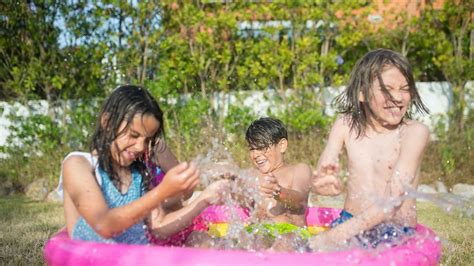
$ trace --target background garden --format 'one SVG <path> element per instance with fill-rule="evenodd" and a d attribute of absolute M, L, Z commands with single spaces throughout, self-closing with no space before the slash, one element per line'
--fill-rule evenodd
<path fill-rule="evenodd" d="M 0 9 L 0 100 L 14 106 L 17 102 L 28 108 L 31 114 L 25 117 L 16 112 L 8 113 L 10 136 L 0 148 L 0 186 L 3 195 L 21 194 L 32 181 L 45 178 L 49 191 L 57 184 L 62 158 L 72 150 L 88 150 L 88 141 L 98 112 L 97 107 L 111 90 L 121 84 L 138 84 L 147 87 L 158 100 L 166 116 L 166 140 L 180 160 L 191 160 L 209 150 L 212 140 L 222 143 L 232 155 L 236 163 L 244 167 L 250 165 L 243 135 L 249 122 L 262 114 L 243 104 L 246 95 L 257 92 L 272 93 L 271 104 L 280 108 L 266 110 L 266 114 L 283 119 L 290 132 L 289 161 L 303 161 L 315 165 L 334 117 L 327 114 L 325 95 L 329 88 L 337 88 L 344 85 L 356 60 L 368 51 L 380 47 L 392 49 L 405 55 L 412 63 L 416 81 L 422 82 L 447 82 L 451 88 L 449 112 L 435 118 L 437 123 L 422 165 L 422 183 L 443 182 L 448 188 L 457 183 L 474 184 L 473 144 L 474 132 L 474 113 L 472 109 L 473 86 L 465 86 L 474 76 L 474 49 L 473 2 L 460 0 L 434 1 L 407 1 L 406 6 L 385 1 L 355 0 L 337 1 L 99 1 L 1 1 Z M 36 113 L 38 99 L 46 102 L 46 113 Z M 230 94 L 236 97 L 232 103 L 226 102 Z"/>

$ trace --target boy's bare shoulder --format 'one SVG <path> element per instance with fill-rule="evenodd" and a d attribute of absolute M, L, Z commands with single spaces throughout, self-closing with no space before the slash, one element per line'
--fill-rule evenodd
<path fill-rule="evenodd" d="M 404 136 L 411 138 L 418 138 L 429 139 L 429 128 L 424 124 L 420 122 L 413 120 L 410 120 L 406 121 L 406 126 L 404 130 Z"/>
<path fill-rule="evenodd" d="M 350 115 L 344 114 L 342 115 L 338 115 L 334 123 L 334 125 L 338 125 L 337 126 L 349 128 L 350 126 L 350 122 L 352 118 L 351 119 Z"/>
<path fill-rule="evenodd" d="M 348 115 L 339 115 L 333 124 L 332 128 L 332 132 L 333 132 L 340 136 L 347 136 L 347 134 L 349 134 L 351 126 L 351 117 Z"/>
<path fill-rule="evenodd" d="M 304 163 L 301 162 L 293 165 L 291 170 L 292 174 L 288 175 L 293 179 L 291 181 L 292 185 L 292 189 L 302 192 L 303 192 L 307 195 L 308 192 L 309 194 L 309 189 L 311 186 L 311 179 L 312 173 L 311 168 L 308 164 Z"/>
<path fill-rule="evenodd" d="M 303 171 L 307 171 L 311 172 L 311 168 L 308 164 L 301 162 L 299 163 L 297 163 L 293 165 L 293 169 L 296 170 Z"/>
<path fill-rule="evenodd" d="M 308 179 L 311 177 L 312 173 L 311 167 L 308 164 L 300 162 L 291 166 L 290 171 L 294 174 L 290 176 L 292 176 L 296 177 L 300 179 Z"/>

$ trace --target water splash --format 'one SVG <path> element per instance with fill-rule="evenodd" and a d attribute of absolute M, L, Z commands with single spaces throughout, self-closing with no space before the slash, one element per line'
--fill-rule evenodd
<path fill-rule="evenodd" d="M 211 147 L 205 155 L 198 156 L 194 161 L 197 165 L 201 172 L 201 186 L 206 187 L 218 180 L 224 178 L 232 180 L 230 187 L 230 193 L 224 195 L 224 205 L 229 206 L 241 206 L 245 208 L 249 211 L 249 218 L 245 224 L 240 221 L 240 217 L 235 208 L 229 208 L 230 214 L 226 236 L 222 238 L 213 239 L 207 244 L 214 248 L 223 249 L 240 249 L 252 251 L 262 251 L 270 248 L 274 242 L 282 242 L 284 245 L 293 246 L 296 252 L 306 250 L 306 245 L 301 245 L 295 244 L 295 238 L 286 238 L 282 235 L 277 234 L 270 236 L 259 229 L 249 232 L 247 225 L 260 223 L 262 214 L 256 206 L 265 199 L 260 196 L 258 185 L 258 178 L 250 173 L 250 169 L 241 169 L 236 165 L 227 149 L 216 140 L 213 140 Z"/>
<path fill-rule="evenodd" d="M 463 199 L 462 197 L 458 197 L 452 194 L 448 193 L 435 193 L 437 194 L 429 193 L 425 193 L 417 191 L 410 186 L 405 186 L 406 193 L 401 198 L 402 200 L 407 199 L 420 199 L 428 201 L 434 204 L 439 207 L 447 213 L 451 213 L 455 210 L 464 215 L 472 219 L 474 212 L 474 204 L 471 200 Z"/>
<path fill-rule="evenodd" d="M 262 201 L 258 189 L 257 177 L 250 175 L 249 170 L 241 169 L 235 163 L 227 149 L 216 140 L 213 140 L 210 150 L 204 155 L 199 156 L 194 160 L 201 170 L 202 186 L 205 187 L 211 183 L 222 178 L 229 178 L 233 179 L 229 194 L 225 195 L 224 203 L 228 206 L 242 205 L 242 202 L 237 199 L 234 195 L 239 195 L 254 202 Z M 272 240 L 283 241 L 289 241 L 284 244 L 294 247 L 294 252 L 303 252 L 307 251 L 308 243 L 304 241 L 292 239 L 287 240 L 284 235 L 276 235 L 274 239 L 268 239 L 258 230 L 249 233 L 246 229 L 246 224 L 242 223 L 236 210 L 231 208 L 231 218 L 229 222 L 226 237 L 220 238 L 213 238 L 210 242 L 208 246 L 215 249 L 234 249 L 258 252 L 272 248 Z M 399 172 L 395 179 L 390 181 L 395 182 L 399 182 L 406 192 L 402 196 L 387 199 L 376 193 L 373 198 L 376 205 L 387 213 L 400 206 L 401 202 L 408 199 L 425 199 L 434 203 L 439 206 L 444 206 L 443 209 L 450 212 L 455 207 L 464 211 L 468 216 L 472 216 L 473 211 L 472 204 L 456 198 L 445 198 L 424 193 L 418 192 L 410 186 L 402 183 Z M 406 241 L 409 236 L 396 238 L 401 232 L 395 230 L 392 235 L 386 235 L 387 240 L 391 237 L 395 238 L 390 243 L 384 243 L 379 245 L 375 248 L 369 250 L 374 256 L 378 256 L 380 252 L 402 243 Z M 250 224 L 259 222 L 258 216 L 253 205 L 249 204 L 244 207 L 249 207 L 250 211 L 250 218 L 248 222 Z M 351 240 L 340 250 L 351 249 L 355 247 L 360 247 L 360 241 Z M 422 247 L 424 242 L 429 236 L 417 235 L 417 243 Z M 386 192 L 389 192 L 390 182 L 387 182 Z M 398 134 L 403 134 L 401 129 Z M 346 173 L 349 175 L 353 173 Z"/>

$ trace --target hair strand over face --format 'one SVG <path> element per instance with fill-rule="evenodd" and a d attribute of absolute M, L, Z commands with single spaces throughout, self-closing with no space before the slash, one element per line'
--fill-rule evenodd
<path fill-rule="evenodd" d="M 333 104 L 336 105 L 338 112 L 345 115 L 345 118 L 348 119 L 351 131 L 354 131 L 358 137 L 365 135 L 365 130 L 370 124 L 370 117 L 373 113 L 368 103 L 372 93 L 371 88 L 376 78 L 381 85 L 382 91 L 391 101 L 393 98 L 386 88 L 381 76 L 386 68 L 392 66 L 397 68 L 407 80 L 411 100 L 410 107 L 415 106 L 414 111 L 411 107 L 404 117 L 411 118 L 414 112 L 423 115 L 429 113 L 428 109 L 421 100 L 416 87 L 411 67 L 407 59 L 399 53 L 386 49 L 377 49 L 368 53 L 357 62 L 350 75 L 348 84 L 344 91 L 334 99 Z M 365 103 L 360 101 L 360 94 L 364 97 Z"/>
<path fill-rule="evenodd" d="M 142 118 L 146 115 L 152 115 L 159 123 L 159 128 L 155 135 L 150 138 L 150 143 L 145 146 L 150 147 L 144 152 L 153 153 L 153 146 L 157 143 L 157 139 L 162 137 L 164 133 L 163 113 L 156 101 L 146 89 L 132 85 L 125 85 L 117 88 L 107 97 L 97 120 L 95 132 L 93 134 L 90 148 L 92 152 L 97 152 L 99 166 L 107 172 L 115 186 L 119 188 L 121 184 L 114 168 L 114 161 L 111 151 L 111 145 L 116 145 L 114 141 L 121 135 L 127 132 L 133 119 L 139 114 Z M 147 190 L 150 183 L 151 176 L 144 163 L 141 157 L 131 165 L 139 171 L 143 178 L 142 186 L 142 190 Z M 120 128 L 124 122 L 125 126 L 121 131 Z M 148 158 L 152 158 L 152 154 L 148 154 Z"/>

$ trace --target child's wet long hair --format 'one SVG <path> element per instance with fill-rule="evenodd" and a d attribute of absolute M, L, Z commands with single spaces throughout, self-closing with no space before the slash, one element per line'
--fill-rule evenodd
<path fill-rule="evenodd" d="M 155 150 L 153 148 L 162 137 L 164 133 L 163 113 L 156 101 L 146 89 L 132 85 L 125 85 L 115 89 L 107 98 L 98 117 L 95 131 L 92 137 L 90 149 L 97 153 L 99 166 L 109 175 L 113 184 L 119 189 L 121 184 L 120 180 L 113 166 L 113 159 L 111 151 L 111 146 L 116 139 L 121 135 L 127 132 L 133 119 L 137 115 L 153 115 L 159 123 L 159 128 L 155 135 L 151 137 L 147 146 L 146 153 L 151 153 Z M 151 176 L 142 158 L 138 158 L 130 167 L 136 167 L 143 178 L 142 187 L 142 191 L 148 190 L 150 182 Z M 120 131 L 120 127 L 124 121 L 126 123 L 125 127 Z M 149 158 L 154 158 L 153 154 L 145 154 Z"/>
<path fill-rule="evenodd" d="M 285 127 L 281 121 L 277 119 L 268 117 L 264 117 L 256 120 L 251 123 L 246 132 L 246 140 L 250 149 L 255 150 L 261 150 L 266 149 L 272 145 L 276 144 L 282 139 L 288 139 L 288 135 L 287 131 Z"/>
<path fill-rule="evenodd" d="M 381 75 L 387 66 L 394 66 L 400 71 L 407 81 L 411 98 L 410 107 L 414 106 L 416 110 L 409 109 L 404 117 L 411 118 L 414 111 L 422 115 L 429 113 L 428 109 L 421 100 L 416 87 L 411 67 L 407 59 L 399 53 L 386 49 L 376 49 L 368 53 L 357 62 L 350 75 L 349 83 L 343 93 L 336 97 L 334 101 L 339 113 L 345 114 L 345 117 L 348 118 L 351 131 L 355 131 L 358 137 L 364 136 L 366 128 L 370 125 L 370 115 L 374 115 L 369 105 L 364 103 L 359 100 L 359 95 L 361 91 L 367 103 L 368 103 L 371 96 L 371 89 L 373 82 L 377 79 L 381 87 L 382 91 L 389 99 L 393 100 L 393 98 L 387 89 L 381 77 Z"/>

